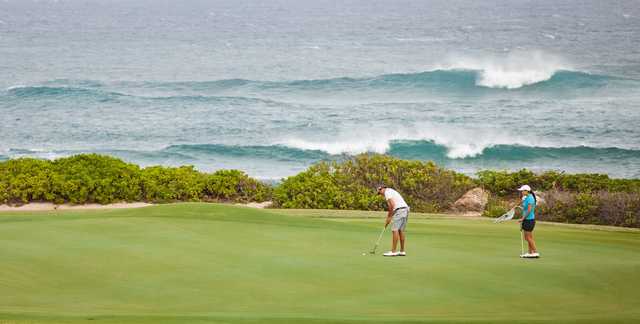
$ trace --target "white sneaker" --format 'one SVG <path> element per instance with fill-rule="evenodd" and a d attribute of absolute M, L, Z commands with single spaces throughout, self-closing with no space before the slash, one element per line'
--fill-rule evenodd
<path fill-rule="evenodd" d="M 524 253 L 526 254 L 521 254 L 520 257 L 523 258 L 528 258 L 532 256 L 528 253 Z"/>
<path fill-rule="evenodd" d="M 388 252 L 383 253 L 383 256 L 388 257 L 394 257 L 399 255 L 399 252 L 388 251 Z"/>
<path fill-rule="evenodd" d="M 401 251 L 396 255 L 401 256 L 406 256 L 406 252 L 402 251 Z"/>
<path fill-rule="evenodd" d="M 536 252 L 537 253 L 533 253 L 529 254 L 529 257 L 532 258 L 539 258 L 540 256 L 540 254 Z"/>

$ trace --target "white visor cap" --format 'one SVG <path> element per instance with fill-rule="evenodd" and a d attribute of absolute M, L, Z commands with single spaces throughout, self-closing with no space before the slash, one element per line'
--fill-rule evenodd
<path fill-rule="evenodd" d="M 529 192 L 531 191 L 531 187 L 528 185 L 523 185 L 517 190 L 520 191 L 529 191 Z"/>

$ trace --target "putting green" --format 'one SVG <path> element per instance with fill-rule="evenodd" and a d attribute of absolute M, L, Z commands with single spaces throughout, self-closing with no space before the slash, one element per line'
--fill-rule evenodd
<path fill-rule="evenodd" d="M 542 258 L 537 260 L 520 260 L 520 236 L 516 223 L 494 224 L 487 220 L 451 219 L 413 215 L 408 225 L 408 257 L 386 258 L 361 254 L 371 249 L 382 225 L 382 213 L 260 210 L 213 204 L 176 204 L 124 210 L 0 214 L 0 323 L 211 323 L 272 323 L 301 322 L 324 323 L 361 322 L 420 322 L 529 323 L 533 321 L 561 322 L 620 323 L 640 321 L 640 232 L 595 230 L 539 223 L 536 233 Z M 379 250 L 388 249 L 390 235 L 387 231 Z M 310 217 L 325 215 L 335 218 Z"/>

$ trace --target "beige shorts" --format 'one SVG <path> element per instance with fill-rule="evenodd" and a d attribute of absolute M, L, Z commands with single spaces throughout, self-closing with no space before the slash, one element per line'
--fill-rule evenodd
<path fill-rule="evenodd" d="M 408 219 L 409 209 L 410 208 L 400 208 L 395 210 L 393 215 L 392 218 L 392 231 L 405 231 Z"/>

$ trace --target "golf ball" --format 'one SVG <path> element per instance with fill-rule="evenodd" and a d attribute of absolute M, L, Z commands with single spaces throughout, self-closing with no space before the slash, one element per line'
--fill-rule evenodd
<path fill-rule="evenodd" d="M 362 253 L 363 256 L 367 254 L 366 253 Z"/>

